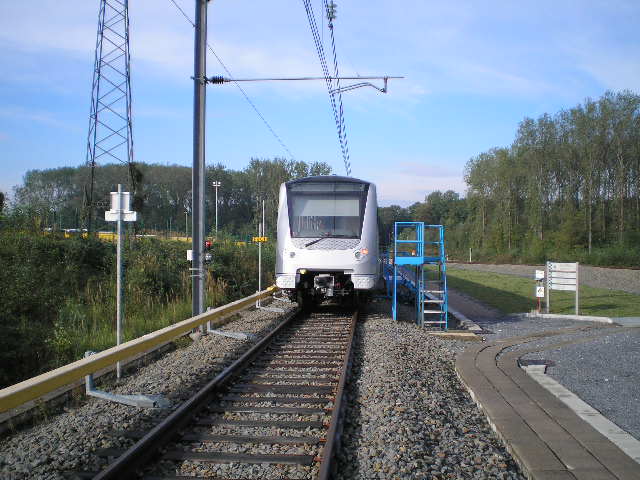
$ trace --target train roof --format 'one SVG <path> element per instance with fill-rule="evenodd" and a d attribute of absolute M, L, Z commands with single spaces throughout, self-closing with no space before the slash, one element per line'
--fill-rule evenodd
<path fill-rule="evenodd" d="M 299 183 L 331 182 L 358 183 L 367 184 L 371 184 L 371 182 L 365 181 L 357 178 L 334 175 L 322 175 L 320 176 L 315 176 L 305 177 L 293 180 L 286 182 L 287 185 Z"/>

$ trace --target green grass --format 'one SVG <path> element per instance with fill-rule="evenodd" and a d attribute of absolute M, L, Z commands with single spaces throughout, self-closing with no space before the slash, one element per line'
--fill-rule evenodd
<path fill-rule="evenodd" d="M 509 275 L 486 272 L 482 272 L 459 269 L 447 269 L 448 286 L 467 294 L 507 314 L 526 312 L 536 308 L 537 301 L 534 295 L 535 280 Z M 612 317 L 633 316 L 640 316 L 640 296 L 619 291 L 594 288 L 582 285 L 580 289 L 580 314 Z M 551 295 L 551 313 L 568 314 L 574 314 L 575 292 L 553 291 Z"/>
<path fill-rule="evenodd" d="M 54 325 L 53 334 L 48 341 L 55 359 L 54 364 L 62 364 L 70 362 L 82 357 L 85 351 L 101 351 L 116 345 L 115 318 L 115 306 L 110 302 L 103 305 L 82 305 L 69 301 L 61 311 Z M 191 313 L 191 301 L 186 299 L 180 299 L 168 304 L 159 303 L 142 307 L 132 308 L 125 312 L 123 324 L 123 341 L 127 341 L 167 326 L 189 317 Z"/>
<path fill-rule="evenodd" d="M 62 307 L 54 324 L 53 335 L 48 341 L 54 355 L 56 364 L 64 364 L 83 357 L 85 351 L 101 351 L 116 345 L 115 316 L 115 305 L 112 298 L 108 301 L 101 300 L 102 295 L 100 291 L 97 295 L 90 297 L 90 301 L 84 304 L 76 301 L 69 301 Z M 131 340 L 191 317 L 191 299 L 185 295 L 168 302 L 158 301 L 152 297 L 145 297 L 139 293 L 133 292 L 127 300 L 123 324 L 123 341 Z M 227 287 L 225 281 L 206 278 L 206 297 L 209 305 L 218 306 L 228 302 Z"/>

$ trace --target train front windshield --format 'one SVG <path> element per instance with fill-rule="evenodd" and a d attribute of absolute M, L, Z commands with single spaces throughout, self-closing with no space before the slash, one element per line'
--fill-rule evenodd
<path fill-rule="evenodd" d="M 317 238 L 322 237 L 345 238 L 360 238 L 369 184 L 349 182 L 302 182 L 287 185 L 287 192 L 291 236 L 299 238 Z"/>

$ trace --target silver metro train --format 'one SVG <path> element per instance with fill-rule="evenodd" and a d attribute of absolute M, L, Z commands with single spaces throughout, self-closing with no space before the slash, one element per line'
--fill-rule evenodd
<path fill-rule="evenodd" d="M 375 287 L 379 276 L 377 206 L 376 188 L 374 184 L 354 178 L 337 176 L 314 176 L 286 182 L 280 186 L 277 237 L 276 284 L 288 294 L 290 298 L 307 308 L 330 297 L 338 297 L 342 301 L 353 299 Z"/>

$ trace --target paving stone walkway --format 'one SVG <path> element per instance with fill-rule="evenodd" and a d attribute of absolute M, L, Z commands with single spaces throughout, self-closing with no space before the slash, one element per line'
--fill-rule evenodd
<path fill-rule="evenodd" d="M 524 372 L 518 365 L 518 359 L 534 349 L 509 351 L 508 349 L 545 338 L 601 328 L 594 325 L 541 332 L 526 336 L 507 338 L 468 348 L 457 357 L 456 370 L 478 404 L 485 412 L 495 430 L 504 440 L 511 452 L 531 479 L 570 480 L 640 480 L 640 466 L 609 440 L 592 427 L 558 399 Z"/>

